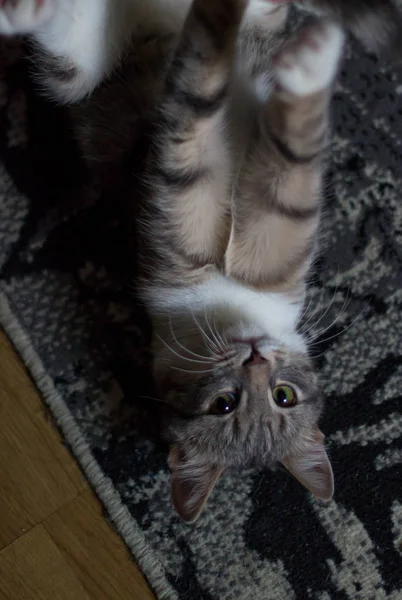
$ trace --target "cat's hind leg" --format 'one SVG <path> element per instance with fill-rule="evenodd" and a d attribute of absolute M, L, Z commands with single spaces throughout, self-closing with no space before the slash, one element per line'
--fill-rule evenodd
<path fill-rule="evenodd" d="M 0 35 L 28 35 L 36 47 L 34 62 L 39 75 L 41 85 L 48 94 L 59 101 L 65 103 L 78 101 L 92 92 L 116 63 L 130 34 L 129 2 L 125 0 L 0 0 Z"/>
<path fill-rule="evenodd" d="M 226 256 L 226 273 L 253 286 L 264 289 L 293 289 L 302 283 L 313 258 L 320 219 L 323 166 L 322 161 L 328 143 L 329 113 L 332 86 L 342 52 L 344 34 L 338 26 L 331 22 L 319 22 L 303 28 L 280 52 L 275 62 L 274 71 L 275 88 L 267 104 L 262 107 L 260 117 L 238 181 L 233 226 Z"/>

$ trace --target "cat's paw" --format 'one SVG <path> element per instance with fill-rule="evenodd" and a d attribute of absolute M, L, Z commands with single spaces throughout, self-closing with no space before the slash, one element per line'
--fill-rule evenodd
<path fill-rule="evenodd" d="M 55 0 L 0 0 L 0 34 L 7 35 L 15 35 L 32 33 L 46 22 L 54 13 L 56 3 Z"/>
<path fill-rule="evenodd" d="M 246 18 L 252 21 L 257 19 L 262 20 L 270 19 L 267 25 L 268 30 L 276 29 L 280 22 L 278 19 L 282 16 L 286 17 L 285 5 L 289 5 L 292 0 L 249 0 L 247 9 Z M 282 13 L 276 18 L 274 17 L 275 13 L 280 13 Z"/>
<path fill-rule="evenodd" d="M 276 80 L 281 88 L 298 96 L 305 96 L 323 90 L 331 84 L 335 77 L 342 52 L 345 36 L 343 30 L 334 22 L 321 21 L 302 28 L 291 42 L 281 51 L 276 60 Z"/>

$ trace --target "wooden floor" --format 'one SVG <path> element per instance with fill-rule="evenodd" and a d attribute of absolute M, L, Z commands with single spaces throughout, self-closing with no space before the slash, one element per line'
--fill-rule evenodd
<path fill-rule="evenodd" d="M 120 539 L 102 515 L 101 506 L 91 491 L 75 463 L 60 441 L 59 435 L 45 415 L 41 401 L 31 382 L 4 336 L 0 330 L 0 600 L 151 600 L 153 596 Z"/>

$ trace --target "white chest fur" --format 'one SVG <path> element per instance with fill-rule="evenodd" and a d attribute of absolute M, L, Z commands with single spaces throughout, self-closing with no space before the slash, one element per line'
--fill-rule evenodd
<path fill-rule="evenodd" d="M 296 332 L 296 328 L 302 305 L 302 299 L 298 302 L 282 293 L 275 293 L 261 292 L 249 288 L 216 272 L 204 282 L 188 288 L 168 288 L 154 289 L 147 296 L 147 303 L 151 313 L 157 316 L 190 313 L 201 316 L 210 313 L 225 316 L 225 320 L 230 320 L 233 315 L 233 323 L 240 322 L 243 330 L 248 330 L 248 335 L 266 335 L 273 338 L 297 351 L 305 351 L 305 344 L 301 336 Z"/>

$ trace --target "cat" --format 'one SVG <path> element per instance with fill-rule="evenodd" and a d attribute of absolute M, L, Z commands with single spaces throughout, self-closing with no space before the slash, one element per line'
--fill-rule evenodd
<path fill-rule="evenodd" d="M 189 523 L 197 519 L 223 470 L 252 464 L 272 468 L 281 465 L 317 497 L 328 502 L 334 491 L 333 473 L 318 424 L 323 408 L 322 394 L 306 342 L 298 330 L 305 295 L 306 279 L 319 245 L 322 182 L 329 137 L 331 95 L 344 44 L 344 32 L 339 22 L 321 17 L 298 30 L 289 40 L 285 30 L 290 3 L 259 0 L 188 0 L 113 0 L 2 0 L 0 11 L 0 33 L 29 35 L 35 44 L 45 89 L 60 102 L 73 104 L 83 154 L 98 164 L 118 165 L 135 142 L 139 124 L 145 119 L 153 123 L 151 145 L 145 161 L 143 206 L 138 222 L 140 241 L 139 292 L 153 323 L 154 374 L 162 405 L 164 436 L 170 445 L 169 460 L 173 503 L 179 515 Z M 366 19 L 365 40 L 385 46 L 385 36 L 376 29 L 388 13 L 377 9 L 380 4 L 388 8 L 393 3 L 359 3 L 362 16 L 367 6 L 376 19 Z M 310 9 L 339 10 L 339 16 L 358 29 L 359 15 L 339 1 L 331 3 L 312 1 L 299 3 Z"/>
<path fill-rule="evenodd" d="M 324 155 L 327 148 L 331 91 L 342 52 L 344 33 L 336 23 L 323 21 L 305 27 L 283 45 L 262 74 L 271 75 L 272 93 L 256 93 L 257 101 L 249 105 L 239 90 L 254 73 L 249 44 L 236 45 L 242 31 L 257 32 L 272 43 L 272 14 L 278 7 L 247 6 L 244 0 L 194 0 L 177 44 L 160 107 L 160 121 L 148 163 L 147 182 L 151 194 L 143 220 L 142 280 L 140 287 L 154 326 L 154 374 L 166 408 L 165 435 L 171 446 L 169 457 L 174 505 L 182 518 L 190 523 L 198 517 L 218 478 L 226 468 L 254 464 L 271 468 L 280 462 L 319 499 L 328 500 L 333 496 L 333 475 L 318 422 L 322 409 L 322 394 L 304 339 L 297 331 L 304 300 L 305 279 L 316 251 L 320 216 L 320 194 Z M 241 152 L 231 146 L 229 128 L 250 115 L 247 137 L 242 129 Z M 239 92 L 245 114 L 239 119 Z M 234 67 L 237 54 L 241 65 Z"/>

